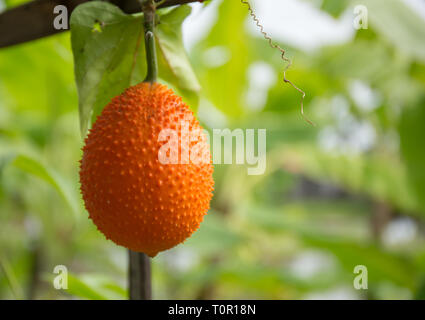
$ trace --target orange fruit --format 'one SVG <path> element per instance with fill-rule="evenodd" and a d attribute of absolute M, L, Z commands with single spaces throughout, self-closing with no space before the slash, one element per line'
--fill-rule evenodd
<path fill-rule="evenodd" d="M 103 109 L 86 138 L 80 169 L 81 190 L 85 205 L 90 217 L 101 232 L 109 239 L 122 246 L 154 257 L 158 252 L 174 247 L 192 235 L 198 228 L 208 210 L 213 190 L 213 168 L 207 139 L 193 113 L 180 97 L 164 85 L 158 84 L 141 83 L 127 89 L 124 93 L 116 97 Z M 196 155 L 195 149 L 204 161 L 187 161 L 187 155 Z M 178 161 L 163 161 L 176 154 L 178 149 Z M 190 129 L 189 140 L 187 135 L 183 129 Z M 176 135 L 166 135 L 168 129 Z M 170 143 L 174 136 L 174 144 Z"/>

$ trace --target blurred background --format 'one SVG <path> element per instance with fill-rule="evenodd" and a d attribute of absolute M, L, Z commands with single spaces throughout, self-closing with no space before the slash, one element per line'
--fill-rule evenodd
<path fill-rule="evenodd" d="M 312 127 L 300 116 L 300 94 L 282 81 L 284 64 L 278 51 L 272 50 L 248 15 L 247 8 L 238 1 L 215 0 L 205 7 L 197 3 L 184 25 L 184 40 L 194 69 L 203 88 L 197 115 L 206 128 L 267 128 L 267 172 L 262 176 L 248 176 L 245 166 L 215 165 L 216 187 L 211 209 L 197 233 L 182 245 L 158 255 L 153 261 L 153 295 L 155 299 L 425 299 L 425 3 L 420 0 L 263 0 L 251 1 L 266 31 L 286 50 L 294 65 L 286 76 L 307 93 L 305 104 L 306 115 L 317 125 Z M 106 240 L 89 219 L 79 194 L 78 167 L 82 144 L 79 128 L 78 105 L 69 32 L 0 50 L 0 299 L 127 299 L 127 251 Z M 56 265 L 65 265 L 69 272 L 69 290 L 54 290 L 52 283 Z M 356 265 L 365 265 L 368 271 L 368 290 L 356 290 L 353 285 Z M 355 30 L 355 4 L 363 4 L 368 10 L 368 29 Z M 24 1 L 0 0 L 0 10 L 6 10 Z"/>

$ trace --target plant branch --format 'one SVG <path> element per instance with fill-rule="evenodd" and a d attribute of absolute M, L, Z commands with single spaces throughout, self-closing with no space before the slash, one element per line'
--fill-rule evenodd
<path fill-rule="evenodd" d="M 166 1 L 162 1 L 157 7 L 158 9 L 168 7 L 177 5 L 181 5 L 196 2 L 204 2 L 204 0 L 164 0 Z M 156 2 L 160 2 L 160 1 L 156 0 Z"/>
<path fill-rule="evenodd" d="M 6 47 L 26 42 L 56 34 L 68 30 L 58 30 L 54 28 L 53 20 L 58 16 L 54 12 L 54 8 L 59 5 L 66 6 L 68 13 L 68 21 L 71 14 L 77 6 L 91 0 L 35 0 L 10 9 L 0 13 L 0 48 Z M 116 5 L 126 13 L 130 14 L 140 12 L 140 5 L 138 0 L 105 0 Z M 178 5 L 203 1 L 197 0 L 166 0 L 158 5 L 158 9 Z"/>

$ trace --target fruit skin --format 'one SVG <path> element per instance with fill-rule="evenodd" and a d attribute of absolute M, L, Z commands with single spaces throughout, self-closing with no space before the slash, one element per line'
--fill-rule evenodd
<path fill-rule="evenodd" d="M 209 208 L 214 183 L 212 175 L 213 169 L 208 143 L 200 125 L 186 104 L 166 86 L 159 84 L 141 83 L 127 89 L 124 93 L 116 97 L 105 107 L 90 131 L 85 141 L 80 169 L 80 178 L 82 195 L 90 217 L 98 228 L 106 237 L 117 244 L 153 257 L 159 252 L 174 247 L 192 235 L 198 228 Z M 198 130 L 197 137 L 201 147 L 208 157 L 206 163 L 196 164 L 161 164 L 158 158 L 158 152 L 167 141 L 157 142 L 160 131 L 164 129 L 172 129 L 180 132 L 181 122 L 186 119 L 192 133 Z M 187 149 L 179 143 L 179 154 Z M 192 147 L 196 142 L 190 142 Z"/>

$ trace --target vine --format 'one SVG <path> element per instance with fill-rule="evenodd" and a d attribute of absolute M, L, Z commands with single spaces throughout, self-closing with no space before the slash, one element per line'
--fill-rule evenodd
<path fill-rule="evenodd" d="M 305 121 L 314 126 L 315 124 L 305 116 L 304 109 L 304 101 L 306 93 L 298 87 L 291 81 L 286 77 L 286 73 L 292 65 L 292 61 L 285 56 L 286 52 L 282 47 L 275 43 L 268 33 L 264 30 L 264 26 L 263 26 L 258 18 L 249 2 L 245 0 L 240 0 L 242 4 L 244 4 L 248 7 L 249 13 L 260 30 L 263 36 L 268 42 L 271 48 L 279 50 L 281 53 L 281 59 L 288 63 L 284 70 L 283 75 L 283 82 L 288 83 L 299 92 L 300 92 L 302 96 L 301 103 L 301 114 Z"/>

